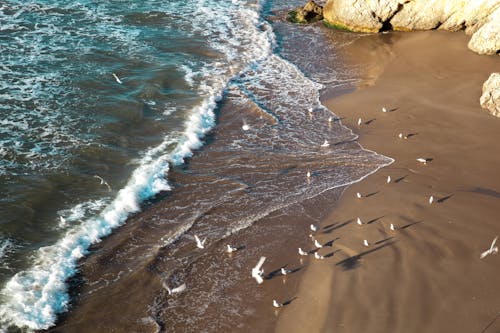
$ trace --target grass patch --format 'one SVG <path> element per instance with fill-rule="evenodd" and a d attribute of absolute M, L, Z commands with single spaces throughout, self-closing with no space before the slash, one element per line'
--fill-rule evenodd
<path fill-rule="evenodd" d="M 348 28 L 348 27 L 338 23 L 327 22 L 325 19 L 323 22 L 324 26 L 329 27 L 327 28 L 335 29 L 343 31 L 352 32 L 352 30 Z"/>

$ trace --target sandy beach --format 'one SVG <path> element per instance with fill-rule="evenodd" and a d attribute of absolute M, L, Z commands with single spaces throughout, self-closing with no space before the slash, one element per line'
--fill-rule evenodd
<path fill-rule="evenodd" d="M 337 206 L 321 223 L 323 230 L 316 237 L 321 241 L 337 239 L 332 246 L 336 255 L 320 262 L 313 259 L 301 278 L 296 301 L 281 310 L 276 332 L 500 332 L 499 255 L 491 255 L 481 260 L 480 255 L 500 232 L 499 220 L 500 180 L 498 169 L 500 162 L 500 121 L 479 107 L 482 83 L 500 66 L 496 56 L 480 56 L 467 49 L 467 37 L 464 33 L 431 32 L 393 33 L 387 35 L 367 36 L 349 49 L 345 56 L 366 65 L 369 70 L 363 86 L 353 93 L 326 99 L 325 104 L 342 118 L 342 122 L 359 134 L 359 142 L 366 148 L 393 158 L 396 162 L 345 190 Z M 425 165 L 415 160 L 420 157 L 432 159 Z M 383 66 L 368 66 L 382 58 Z M 362 245 L 364 238 L 371 244 L 368 248 Z M 362 226 L 355 224 L 358 217 L 364 222 Z M 360 199 L 356 198 L 357 191 L 365 196 Z M 359 117 L 363 120 L 361 126 L 356 125 Z M 398 138 L 400 132 L 408 139 Z M 374 48 L 364 47 L 374 44 L 379 46 Z M 381 112 L 383 106 L 391 112 Z M 392 223 L 397 229 L 389 230 Z M 431 194 L 435 200 L 429 204 Z M 388 175 L 392 181 L 386 184 Z"/>

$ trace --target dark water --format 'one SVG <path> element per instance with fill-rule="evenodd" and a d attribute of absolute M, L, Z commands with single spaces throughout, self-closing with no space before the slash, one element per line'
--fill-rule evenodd
<path fill-rule="evenodd" d="M 161 192 L 161 200 L 113 236 L 81 267 L 85 280 L 81 300 L 111 293 L 149 279 L 152 285 L 140 290 L 143 296 L 134 298 L 146 318 L 156 318 L 164 298 L 154 296 L 163 285 L 183 282 L 201 257 L 193 250 L 193 234 L 207 239 L 209 249 L 222 244 L 227 237 L 250 230 L 255 223 L 272 213 L 356 181 L 391 161 L 387 158 L 361 149 L 355 142 L 355 135 L 336 120 L 334 114 L 319 102 L 321 88 L 352 85 L 357 79 L 355 71 L 336 63 L 336 50 L 353 37 L 339 37 L 336 44 L 322 44 L 321 28 L 293 26 L 279 20 L 267 21 L 268 16 L 294 4 L 282 2 L 194 0 L 190 1 L 99 2 L 81 1 L 67 5 L 59 1 L 0 2 L 2 59 L 0 93 L 2 111 L 0 185 L 5 194 L 1 201 L 0 247 L 2 288 L 0 309 L 1 325 L 37 329 L 51 327 L 70 302 L 66 280 L 78 271 L 77 261 L 87 253 L 90 246 L 127 221 L 126 217 L 141 210 L 141 204 Z M 204 305 L 214 301 L 207 295 Z"/>

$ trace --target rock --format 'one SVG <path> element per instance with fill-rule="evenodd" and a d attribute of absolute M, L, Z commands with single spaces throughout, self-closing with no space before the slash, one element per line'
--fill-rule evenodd
<path fill-rule="evenodd" d="M 467 34 L 473 34 L 468 47 L 481 54 L 494 54 L 500 51 L 500 0 L 476 0 L 472 1 L 460 0 L 328 0 L 324 8 L 323 13 L 326 25 L 342 28 L 358 32 L 377 32 L 385 30 L 396 30 L 405 31 L 439 29 L 453 31 L 466 29 Z"/>
<path fill-rule="evenodd" d="M 323 19 L 323 7 L 311 0 L 307 2 L 305 6 L 301 8 L 297 8 L 296 10 L 290 12 L 288 16 L 288 20 L 295 23 L 311 23 L 316 22 Z"/>
<path fill-rule="evenodd" d="M 489 111 L 493 115 L 500 118 L 500 73 L 492 73 L 488 79 L 483 85 L 482 95 L 480 98 L 480 102 L 481 106 Z"/>

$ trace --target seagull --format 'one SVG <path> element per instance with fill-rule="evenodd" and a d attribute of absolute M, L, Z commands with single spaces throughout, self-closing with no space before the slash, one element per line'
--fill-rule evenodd
<path fill-rule="evenodd" d="M 304 256 L 308 256 L 308 253 L 304 251 L 299 247 L 298 250 L 299 255 Z"/>
<path fill-rule="evenodd" d="M 60 222 L 60 224 L 65 225 L 66 224 L 66 220 L 63 216 L 59 216 Z"/>
<path fill-rule="evenodd" d="M 196 246 L 201 249 L 204 249 L 204 245 L 207 239 L 205 238 L 202 242 L 196 234 L 194 237 L 196 241 Z"/>
<path fill-rule="evenodd" d="M 382 112 L 386 113 L 387 112 L 389 111 L 384 107 L 382 107 Z"/>
<path fill-rule="evenodd" d="M 316 225 L 312 224 L 310 226 L 311 231 L 315 232 L 319 229 L 318 228 Z"/>
<path fill-rule="evenodd" d="M 280 269 L 282 275 L 286 275 L 292 271 L 283 267 Z"/>
<path fill-rule="evenodd" d="M 362 198 L 362 196 L 360 192 L 357 192 L 356 195 L 358 199 Z"/>
<path fill-rule="evenodd" d="M 333 120 L 333 118 L 331 115 L 328 119 L 328 121 L 330 124 Z"/>
<path fill-rule="evenodd" d="M 94 175 L 94 178 L 96 178 L 100 180 L 100 185 L 104 185 L 109 189 L 107 190 L 111 192 L 112 190 L 109 184 L 101 177 L 97 175 Z"/>
<path fill-rule="evenodd" d="M 185 283 L 179 286 L 174 288 L 169 288 L 165 283 L 164 286 L 167 290 L 169 295 L 182 292 L 186 290 L 186 285 Z"/>
<path fill-rule="evenodd" d="M 313 117 L 313 108 L 309 108 L 308 110 L 310 119 L 314 118 Z"/>
<path fill-rule="evenodd" d="M 315 247 L 316 245 L 316 248 L 322 248 L 323 247 L 315 238 L 314 243 Z"/>
<path fill-rule="evenodd" d="M 359 127 L 362 123 L 362 119 L 360 118 L 358 118 L 358 122 L 357 123 Z"/>
<path fill-rule="evenodd" d="M 395 225 L 391 223 L 390 226 L 390 230 L 395 231 L 396 229 Z"/>
<path fill-rule="evenodd" d="M 307 178 L 310 178 L 311 177 L 311 173 L 309 170 L 307 173 Z"/>
<path fill-rule="evenodd" d="M 315 251 L 314 256 L 315 258 L 319 260 L 321 260 L 325 259 L 325 257 L 320 255 L 316 252 Z"/>
<path fill-rule="evenodd" d="M 392 177 L 388 176 L 387 177 L 386 183 L 390 183 L 391 182 L 391 178 Z"/>
<path fill-rule="evenodd" d="M 403 133 L 399 133 L 398 136 L 401 140 L 403 137 Z"/>
<path fill-rule="evenodd" d="M 231 253 L 236 251 L 239 250 L 235 247 L 230 246 L 232 245 L 227 244 L 227 248 L 226 251 L 227 253 Z"/>
<path fill-rule="evenodd" d="M 417 158 L 416 160 L 421 163 L 426 164 L 427 163 L 427 159 L 425 158 Z"/>
<path fill-rule="evenodd" d="M 273 306 L 277 308 L 283 307 L 283 304 L 278 302 L 279 301 L 273 300 Z"/>
<path fill-rule="evenodd" d="M 363 240 L 363 245 L 367 247 L 369 246 L 369 244 L 367 240 L 365 240 L 367 239 Z"/>
<path fill-rule="evenodd" d="M 117 83 L 122 84 L 122 82 L 118 76 L 114 73 L 112 73 L 112 74 L 115 79 Z"/>
<path fill-rule="evenodd" d="M 321 147 L 329 147 L 330 145 L 328 141 L 329 140 L 325 140 L 323 144 L 322 143 Z"/>
<path fill-rule="evenodd" d="M 245 124 L 244 125 L 243 123 L 242 128 L 244 131 L 248 131 L 250 129 L 249 125 Z"/>
<path fill-rule="evenodd" d="M 496 236 L 491 245 L 490 248 L 482 253 L 481 252 L 480 259 L 482 259 L 488 255 L 490 254 L 494 254 L 498 252 L 498 248 L 495 244 L 498 238 L 498 236 Z"/>
<path fill-rule="evenodd" d="M 432 194 L 429 198 L 429 204 L 432 204 L 434 200 L 434 196 L 433 198 Z"/>
<path fill-rule="evenodd" d="M 358 216 L 356 223 L 359 225 L 363 225 L 363 224 L 360 218 Z"/>
<path fill-rule="evenodd" d="M 252 270 L 251 272 L 251 276 L 260 284 L 263 282 L 263 278 L 264 270 L 261 268 L 264 263 L 266 259 L 266 257 L 261 256 L 258 263 L 257 264 Z"/>

